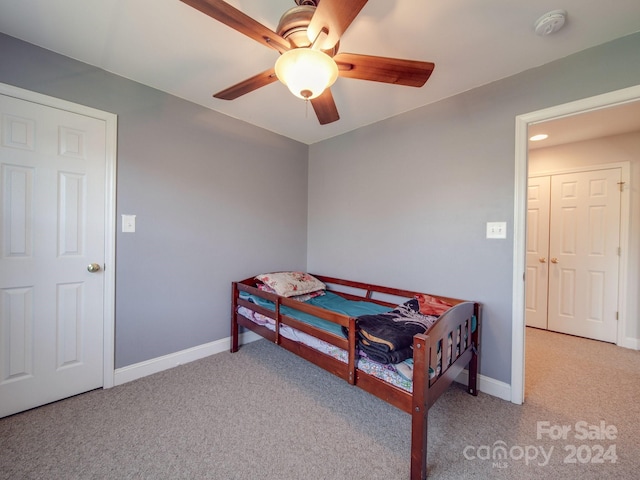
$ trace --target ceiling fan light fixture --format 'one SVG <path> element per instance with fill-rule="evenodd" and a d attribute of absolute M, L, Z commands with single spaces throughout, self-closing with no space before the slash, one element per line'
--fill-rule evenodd
<path fill-rule="evenodd" d="M 321 95 L 325 89 L 333 85 L 338 75 L 338 67 L 334 60 L 328 55 L 321 51 L 308 48 L 297 48 L 284 52 L 275 63 L 275 72 L 278 79 L 289 88 L 294 95 L 302 99 L 311 100 Z"/>

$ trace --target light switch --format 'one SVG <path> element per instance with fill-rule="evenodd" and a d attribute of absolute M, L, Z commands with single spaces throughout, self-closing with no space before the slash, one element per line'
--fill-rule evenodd
<path fill-rule="evenodd" d="M 122 232 L 127 233 L 131 233 L 135 232 L 136 222 L 136 215 L 124 214 L 122 216 Z"/>
<path fill-rule="evenodd" d="M 486 239 L 506 239 L 506 222 L 487 222 L 486 231 Z"/>

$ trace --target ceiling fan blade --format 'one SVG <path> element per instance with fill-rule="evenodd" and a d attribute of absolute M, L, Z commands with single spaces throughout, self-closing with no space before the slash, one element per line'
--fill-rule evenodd
<path fill-rule="evenodd" d="M 251 92 L 259 88 L 272 83 L 277 80 L 274 69 L 271 68 L 239 83 L 228 88 L 213 95 L 216 98 L 227 100 L 232 100 Z"/>
<path fill-rule="evenodd" d="M 320 124 L 323 125 L 337 121 L 340 118 L 330 88 L 327 88 L 321 95 L 310 101 L 312 105 Z"/>
<path fill-rule="evenodd" d="M 339 76 L 344 77 L 408 86 L 420 87 L 424 85 L 429 78 L 435 66 L 432 62 L 428 62 L 346 53 L 340 53 L 334 57 L 339 69 Z"/>
<path fill-rule="evenodd" d="M 326 36 L 320 38 L 316 45 L 321 50 L 329 50 L 334 47 L 340 38 L 367 2 L 367 0 L 320 0 L 307 29 L 307 33 L 309 40 L 313 43 L 317 39 L 320 34 L 324 32 Z"/>
<path fill-rule="evenodd" d="M 282 53 L 291 49 L 289 41 L 283 38 L 273 31 L 242 12 L 224 1 L 220 0 L 180 0 L 184 3 L 194 8 L 260 43 L 276 50 Z"/>

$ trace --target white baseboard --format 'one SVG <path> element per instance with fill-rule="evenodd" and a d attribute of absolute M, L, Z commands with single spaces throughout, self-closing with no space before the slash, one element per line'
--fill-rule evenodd
<path fill-rule="evenodd" d="M 121 368 L 115 370 L 114 381 L 114 386 L 123 384 L 153 374 L 212 355 L 230 350 L 231 337 L 198 346 Z M 510 385 L 479 374 L 479 382 L 478 389 L 482 392 L 506 400 L 511 400 L 511 389 Z M 246 344 L 261 339 L 261 336 L 249 331 L 240 335 L 240 344 Z M 463 370 L 455 380 L 465 385 L 468 383 L 468 370 Z"/>
<path fill-rule="evenodd" d="M 619 345 L 619 346 L 635 350 L 640 350 L 640 339 L 635 338 L 631 337 L 625 337 Z"/>
<path fill-rule="evenodd" d="M 221 352 L 229 350 L 231 337 L 201 345 L 181 351 L 152 359 L 128 366 L 116 369 L 114 377 L 114 386 L 119 385 L 150 375 Z M 263 338 L 252 332 L 248 332 L 240 335 L 240 342 L 246 344 Z"/>
<path fill-rule="evenodd" d="M 478 389 L 479 391 L 499 398 L 504 400 L 511 401 L 511 385 L 480 374 L 478 377 Z M 468 385 L 468 370 L 464 369 L 458 376 L 455 381 L 464 385 Z"/>

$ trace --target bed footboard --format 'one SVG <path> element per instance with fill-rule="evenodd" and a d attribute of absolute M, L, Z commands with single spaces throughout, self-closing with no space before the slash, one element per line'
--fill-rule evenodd
<path fill-rule="evenodd" d="M 428 410 L 467 366 L 468 368 L 468 392 L 473 395 L 477 395 L 478 356 L 480 320 L 480 305 L 472 302 L 463 302 L 447 311 L 426 334 L 419 334 L 414 337 L 414 369 L 412 407 L 412 427 L 411 480 L 423 480 L 427 478 Z M 417 374 L 423 372 L 422 376 Z"/>

